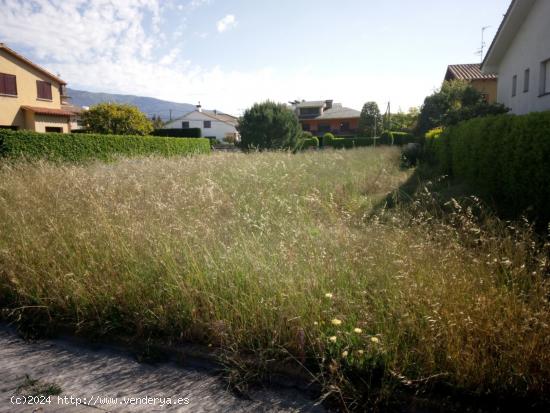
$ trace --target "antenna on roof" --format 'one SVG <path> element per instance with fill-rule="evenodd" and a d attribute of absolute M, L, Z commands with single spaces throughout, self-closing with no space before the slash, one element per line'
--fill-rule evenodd
<path fill-rule="evenodd" d="M 484 34 L 487 29 L 491 27 L 492 26 L 483 26 L 481 30 L 481 46 L 475 54 L 480 55 L 481 64 L 482 62 L 483 64 L 484 53 L 484 49 L 486 45 L 485 41 L 484 40 Z"/>

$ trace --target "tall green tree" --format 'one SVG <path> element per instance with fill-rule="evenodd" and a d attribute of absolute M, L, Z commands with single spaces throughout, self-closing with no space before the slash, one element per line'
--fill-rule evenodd
<path fill-rule="evenodd" d="M 383 119 L 380 113 L 379 107 L 376 102 L 371 101 L 364 104 L 361 112 L 359 121 L 358 130 L 360 136 L 373 137 L 381 134 L 383 126 Z"/>
<path fill-rule="evenodd" d="M 478 91 L 467 81 L 453 80 L 454 81 L 444 82 L 441 89 L 426 98 L 421 108 L 416 130 L 418 134 L 422 136 L 428 131 L 437 127 L 443 127 L 455 124 L 461 121 L 481 116 L 506 113 L 508 110 L 503 104 L 490 104 L 486 102 L 482 94 Z"/>
<path fill-rule="evenodd" d="M 406 112 L 400 111 L 396 113 L 392 113 L 390 117 L 386 117 L 384 128 L 391 131 L 404 132 L 413 132 L 416 128 L 420 111 L 418 107 L 412 107 Z"/>
<path fill-rule="evenodd" d="M 151 118 L 152 125 L 154 129 L 160 129 L 163 127 L 164 123 L 160 115 L 153 115 L 152 120 Z"/>
<path fill-rule="evenodd" d="M 301 128 L 298 120 L 293 111 L 284 104 L 268 101 L 261 103 L 257 103 L 245 111 L 243 115 L 240 119 L 238 129 L 241 136 L 241 147 L 246 149 L 255 148 L 260 150 L 273 149 L 294 148 L 301 133 Z"/>
<path fill-rule="evenodd" d="M 81 117 L 83 123 L 90 132 L 105 134 L 128 135 L 147 135 L 153 131 L 153 126 L 151 121 L 136 107 L 128 104 L 108 103 L 101 103 L 91 107 L 90 109 L 82 113 Z"/>

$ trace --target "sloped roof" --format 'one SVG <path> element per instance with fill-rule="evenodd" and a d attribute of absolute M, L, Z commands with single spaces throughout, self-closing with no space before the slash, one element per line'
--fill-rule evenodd
<path fill-rule="evenodd" d="M 496 72 L 501 61 L 522 25 L 525 20 L 531 11 L 537 0 L 512 0 L 487 53 L 480 69 L 484 72 Z"/>
<path fill-rule="evenodd" d="M 0 50 L 3 50 L 14 57 L 32 67 L 48 77 L 54 80 L 62 85 L 66 85 L 67 83 L 47 70 L 36 64 L 31 61 L 8 47 L 4 43 L 0 43 Z"/>
<path fill-rule="evenodd" d="M 333 119 L 340 119 L 359 118 L 361 112 L 357 110 L 345 107 L 335 103 L 331 109 L 325 109 L 322 114 L 314 119 L 324 120 Z"/>
<path fill-rule="evenodd" d="M 296 104 L 296 107 L 299 108 L 310 108 L 323 107 L 326 103 L 326 101 L 304 101 Z"/>
<path fill-rule="evenodd" d="M 191 115 L 197 113 L 213 119 L 217 121 L 225 123 L 230 125 L 236 127 L 238 123 L 238 118 L 224 113 L 205 110 L 199 111 L 198 109 L 193 111 L 189 112 L 182 116 L 176 119 L 172 120 L 172 122 L 183 120 L 187 118 Z"/>
<path fill-rule="evenodd" d="M 21 105 L 22 109 L 30 111 L 36 114 L 42 115 L 57 116 L 69 117 L 74 115 L 74 112 L 67 111 L 67 110 L 51 108 L 28 106 L 24 105 L 26 106 L 22 106 Z"/>
<path fill-rule="evenodd" d="M 202 112 L 223 122 L 228 123 L 234 126 L 238 125 L 238 118 L 228 114 L 222 113 L 218 111 L 207 111 L 203 110 Z"/>
<path fill-rule="evenodd" d="M 481 73 L 481 64 L 457 64 L 455 65 L 449 65 L 445 76 L 445 80 L 472 80 L 497 79 L 497 75 L 493 73 Z"/>

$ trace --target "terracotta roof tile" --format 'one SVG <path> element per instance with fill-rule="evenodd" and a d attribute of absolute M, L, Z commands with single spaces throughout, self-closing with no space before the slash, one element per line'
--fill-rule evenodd
<path fill-rule="evenodd" d="M 38 107 L 28 106 L 22 106 L 23 109 L 26 110 L 30 111 L 36 114 L 44 115 L 57 116 L 62 116 L 66 117 L 73 116 L 75 112 L 71 112 L 66 110 L 51 108 Z"/>
<path fill-rule="evenodd" d="M 481 64 L 458 64 L 456 65 L 449 65 L 447 69 L 445 80 L 470 80 L 497 79 L 497 75 L 492 73 L 488 74 L 481 73 Z"/>

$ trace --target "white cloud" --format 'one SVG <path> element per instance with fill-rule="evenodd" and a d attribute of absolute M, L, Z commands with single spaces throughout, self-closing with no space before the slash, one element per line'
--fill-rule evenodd
<path fill-rule="evenodd" d="M 193 63 L 180 47 L 162 48 L 168 43 L 161 39 L 173 33 L 153 30 L 156 24 L 159 29 L 162 17 L 161 6 L 165 0 L 29 0 L 0 0 L 0 39 L 16 50 L 23 48 L 31 51 L 28 56 L 64 78 L 71 87 L 87 90 L 150 96 L 171 101 L 193 103 L 200 100 L 205 107 L 237 114 L 255 102 L 269 99 L 282 102 L 297 98 L 312 99 L 332 99 L 359 110 L 365 100 L 378 100 L 382 109 L 389 96 L 402 96 L 402 101 L 393 103 L 406 109 L 410 105 L 417 104 L 416 99 L 430 92 L 434 79 L 416 79 L 409 77 L 401 81 L 382 75 L 368 78 L 364 76 L 324 75 L 317 72 L 315 67 L 299 69 L 289 75 L 272 68 L 262 67 L 256 69 L 228 71 L 219 66 L 206 68 Z M 224 23 L 222 31 L 237 23 L 234 16 Z"/>
<path fill-rule="evenodd" d="M 218 32 L 222 33 L 232 28 L 236 27 L 238 23 L 236 20 L 235 16 L 232 14 L 228 14 L 217 22 L 217 28 Z"/>
<path fill-rule="evenodd" d="M 211 3 L 211 0 L 191 0 L 191 3 L 190 1 L 189 6 L 193 9 L 198 8 L 204 5 L 207 5 Z"/>

